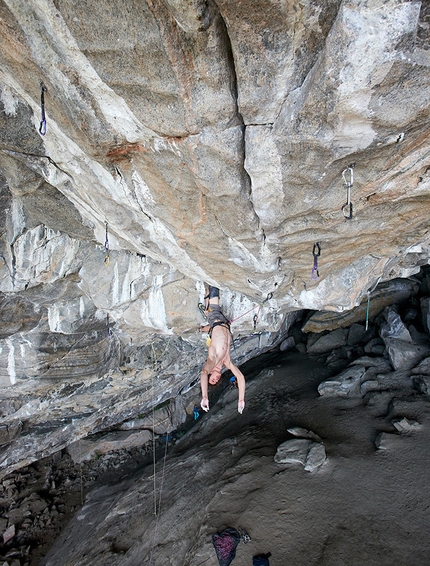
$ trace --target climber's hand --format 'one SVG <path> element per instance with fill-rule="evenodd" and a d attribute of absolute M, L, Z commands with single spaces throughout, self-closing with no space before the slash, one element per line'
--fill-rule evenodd
<path fill-rule="evenodd" d="M 209 410 L 209 401 L 207 397 L 203 397 L 201 403 L 201 407 L 204 411 L 208 412 Z"/>
<path fill-rule="evenodd" d="M 239 401 L 238 404 L 238 411 L 241 415 L 243 411 L 245 406 L 245 401 L 243 400 L 244 401 Z"/>

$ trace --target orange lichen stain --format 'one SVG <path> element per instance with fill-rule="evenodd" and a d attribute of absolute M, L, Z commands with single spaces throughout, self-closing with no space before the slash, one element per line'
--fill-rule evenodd
<path fill-rule="evenodd" d="M 140 143 L 127 143 L 113 148 L 107 152 L 106 156 L 113 161 L 130 160 L 134 154 L 139 153 L 147 153 L 148 149 Z"/>

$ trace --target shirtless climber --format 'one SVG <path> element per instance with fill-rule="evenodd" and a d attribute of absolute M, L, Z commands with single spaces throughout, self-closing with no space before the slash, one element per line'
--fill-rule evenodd
<path fill-rule="evenodd" d="M 230 370 L 237 379 L 239 396 L 238 399 L 238 412 L 242 414 L 245 404 L 244 398 L 245 394 L 245 380 L 244 376 L 237 366 L 233 364 L 230 358 L 230 348 L 231 342 L 230 323 L 221 311 L 219 304 L 219 288 L 209 286 L 209 291 L 205 297 L 206 303 L 206 308 L 205 312 L 209 324 L 200 328 L 200 332 L 209 332 L 211 339 L 208 351 L 208 358 L 202 370 L 200 378 L 202 397 L 201 406 L 203 410 L 209 411 L 208 388 L 208 382 L 212 385 L 216 385 L 220 379 L 223 366 Z"/>

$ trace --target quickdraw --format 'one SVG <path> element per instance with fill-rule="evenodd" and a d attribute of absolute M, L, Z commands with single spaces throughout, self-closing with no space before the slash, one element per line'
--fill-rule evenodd
<path fill-rule="evenodd" d="M 47 90 L 47 89 L 43 82 L 40 83 L 41 93 L 41 119 L 39 129 L 39 133 L 43 136 L 46 134 L 47 128 L 45 113 L 44 98 L 44 94 Z"/>
<path fill-rule="evenodd" d="M 231 324 L 246 315 L 258 308 L 258 312 L 254 315 L 253 320 L 253 334 L 254 332 L 255 334 L 258 321 L 258 319 L 261 309 L 267 301 L 271 300 L 273 297 L 273 292 L 269 292 L 264 300 L 242 314 L 235 318 L 230 320 L 230 324 Z"/>
<path fill-rule="evenodd" d="M 346 220 L 347 219 L 353 219 L 353 207 L 350 196 L 352 185 L 353 187 L 353 168 L 355 164 L 351 164 L 342 172 L 342 176 L 347 189 L 347 202 L 343 205 L 341 209 Z M 349 178 L 346 176 L 349 175 Z"/>
<path fill-rule="evenodd" d="M 105 248 L 105 253 L 106 251 L 104 262 L 105 265 L 108 266 L 110 262 L 109 251 L 108 231 L 108 224 L 109 223 L 105 222 L 106 226 L 106 231 Z"/>
<path fill-rule="evenodd" d="M 367 290 L 367 299 L 366 316 L 365 329 L 367 332 L 368 328 L 369 319 L 370 305 L 370 297 L 373 292 L 374 292 L 381 279 L 381 275 L 372 287 Z"/>
<path fill-rule="evenodd" d="M 313 249 L 312 253 L 314 258 L 314 262 L 311 274 L 311 279 L 315 280 L 319 279 L 320 275 L 319 276 L 318 261 L 319 256 L 320 258 L 321 252 L 321 248 L 320 243 L 316 242 L 313 247 Z"/>

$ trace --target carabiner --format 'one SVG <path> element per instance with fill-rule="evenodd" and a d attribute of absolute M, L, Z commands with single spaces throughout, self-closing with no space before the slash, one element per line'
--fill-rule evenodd
<path fill-rule="evenodd" d="M 319 243 L 320 242 L 316 242 L 313 247 L 313 249 L 312 253 L 314 257 L 319 257 L 321 254 L 321 247 Z"/>
<path fill-rule="evenodd" d="M 350 197 L 350 192 L 353 185 L 353 168 L 355 164 L 352 164 L 343 170 L 342 175 L 345 184 L 347 188 L 347 202 L 343 205 L 341 209 L 345 219 L 352 219 L 353 215 L 353 208 Z M 349 179 L 345 176 L 349 173 Z"/>
<path fill-rule="evenodd" d="M 346 220 L 347 219 L 352 219 L 353 217 L 353 206 L 351 202 L 348 202 L 344 204 L 341 209 Z"/>

